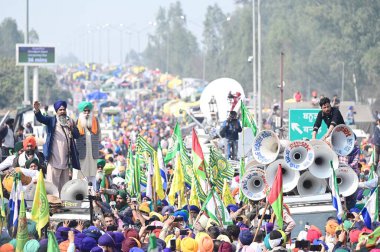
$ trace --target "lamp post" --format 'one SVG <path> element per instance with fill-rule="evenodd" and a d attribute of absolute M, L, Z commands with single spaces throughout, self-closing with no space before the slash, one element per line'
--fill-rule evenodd
<path fill-rule="evenodd" d="M 218 113 L 217 104 L 216 100 L 214 96 L 212 96 L 208 104 L 209 104 L 209 108 L 212 120 L 212 121 L 216 121 L 217 123 L 218 119 Z"/>

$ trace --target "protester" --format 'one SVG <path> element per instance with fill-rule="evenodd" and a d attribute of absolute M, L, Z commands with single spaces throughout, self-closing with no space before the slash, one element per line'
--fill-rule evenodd
<path fill-rule="evenodd" d="M 330 103 L 330 99 L 326 97 L 324 97 L 319 102 L 321 109 L 318 114 L 316 120 L 314 124 L 312 135 L 312 139 L 316 139 L 316 136 L 318 131 L 321 126 L 322 120 L 324 121 L 327 126 L 328 130 L 324 136 L 323 135 L 322 140 L 324 140 L 329 137 L 335 126 L 342 124 L 346 124 L 345 123 L 341 114 L 338 108 L 334 107 L 332 107 Z"/>
<path fill-rule="evenodd" d="M 8 156 L 12 155 L 12 153 L 14 148 L 15 140 L 13 130 L 14 118 L 10 118 L 6 120 L 5 125 L 0 128 L 0 139 L 2 154 L 2 160 L 4 161 Z"/>
<path fill-rule="evenodd" d="M 53 105 L 57 115 L 53 117 L 49 116 L 42 116 L 40 109 L 40 103 L 37 101 L 34 102 L 34 112 L 37 120 L 47 126 L 47 133 L 48 131 L 46 142 L 44 145 L 44 154 L 47 165 L 47 172 L 46 179 L 54 184 L 60 192 L 65 183 L 69 181 L 70 168 L 80 169 L 80 165 L 78 157 L 78 154 L 74 140 L 79 137 L 79 133 L 78 129 L 71 120 L 67 118 L 67 111 L 66 113 L 67 103 L 64 101 L 58 101 Z"/>
<path fill-rule="evenodd" d="M 96 165 L 97 160 L 99 157 L 99 149 L 101 129 L 98 120 L 92 113 L 93 105 L 89 102 L 82 102 L 78 105 L 78 109 L 80 113 L 77 122 L 77 126 L 80 135 L 78 139 L 76 139 L 76 143 L 79 154 L 80 164 L 80 170 L 74 169 L 73 172 L 73 179 L 81 178 L 85 177 L 95 185 Z"/>
<path fill-rule="evenodd" d="M 380 151 L 380 119 L 377 119 L 376 121 L 376 125 L 374 131 L 373 139 L 374 147 L 374 157 L 373 164 L 377 167 L 379 163 Z"/>
<path fill-rule="evenodd" d="M 238 146 L 238 141 L 239 137 L 238 133 L 242 132 L 242 129 L 240 123 L 237 118 L 237 114 L 235 111 L 231 111 L 227 120 L 223 123 L 221 131 L 221 136 L 225 138 L 225 150 L 226 158 L 234 160 L 237 160 Z"/>

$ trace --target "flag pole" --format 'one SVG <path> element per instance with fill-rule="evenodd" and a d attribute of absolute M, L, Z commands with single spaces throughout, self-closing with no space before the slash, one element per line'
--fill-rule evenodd
<path fill-rule="evenodd" d="M 269 203 L 270 202 L 266 201 L 266 204 L 262 215 L 259 222 L 256 230 L 255 233 L 253 241 L 254 242 L 258 234 L 258 230 L 259 231 L 263 220 L 267 209 L 268 209 Z"/>
<path fill-rule="evenodd" d="M 204 169 L 207 181 L 208 186 L 213 190 L 213 188 L 211 186 L 209 177 L 206 166 L 205 162 L 203 160 L 203 163 L 205 167 Z M 221 219 L 220 213 L 218 208 L 218 206 L 216 210 L 217 217 L 219 221 L 219 223 L 222 227 L 223 226 L 222 217 Z M 215 206 L 217 206 L 217 203 L 215 197 L 214 192 L 212 192 L 212 196 Z M 211 146 L 210 148 L 210 153 L 211 151 Z"/>

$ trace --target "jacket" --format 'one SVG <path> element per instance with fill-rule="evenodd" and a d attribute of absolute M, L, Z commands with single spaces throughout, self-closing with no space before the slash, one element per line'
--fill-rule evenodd
<path fill-rule="evenodd" d="M 380 146 L 380 126 L 378 125 L 376 125 L 374 130 L 374 134 L 373 141 L 375 145 Z"/>
<path fill-rule="evenodd" d="M 237 120 L 230 122 L 226 121 L 223 123 L 222 130 L 224 131 L 225 135 L 224 137 L 229 140 L 238 140 L 239 138 L 239 137 L 238 133 L 242 132 L 242 128 L 239 121 Z"/>
<path fill-rule="evenodd" d="M 98 126 L 98 130 L 97 134 L 93 134 L 91 131 L 91 140 L 92 154 L 92 158 L 94 159 L 98 159 L 99 157 L 99 153 L 100 133 L 100 129 L 99 124 L 97 119 L 96 119 Z M 77 140 L 76 138 L 76 146 L 79 153 L 79 159 L 83 159 L 82 160 L 86 158 L 86 134 L 82 135 L 81 134 Z"/>
<path fill-rule="evenodd" d="M 39 111 L 35 113 L 36 119 L 41 123 L 46 125 L 47 131 L 47 136 L 46 141 L 43 147 L 43 153 L 45 157 L 46 162 L 50 162 L 49 161 L 51 157 L 52 148 L 52 144 L 54 140 L 54 135 L 56 127 L 57 121 L 56 117 L 54 115 L 53 117 L 49 116 L 45 116 Z M 76 145 L 74 140 L 75 138 L 76 139 L 80 136 L 78 128 L 74 124 L 73 126 L 72 134 L 74 139 L 69 139 L 71 140 L 70 141 L 70 152 L 71 164 L 73 168 L 80 170 L 79 154 L 77 150 Z"/>

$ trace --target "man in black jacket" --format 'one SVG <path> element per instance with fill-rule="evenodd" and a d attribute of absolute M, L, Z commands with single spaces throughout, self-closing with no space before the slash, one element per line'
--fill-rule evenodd
<path fill-rule="evenodd" d="M 237 114 L 235 111 L 231 111 L 227 120 L 223 123 L 222 130 L 222 135 L 226 140 L 225 148 L 226 158 L 228 159 L 237 160 L 238 143 L 239 135 L 238 135 L 242 130 L 240 123 L 237 118 Z"/>
<path fill-rule="evenodd" d="M 323 136 L 321 140 L 324 140 L 329 137 L 335 126 L 342 124 L 345 124 L 344 120 L 339 110 L 339 109 L 332 107 L 330 103 L 330 99 L 326 97 L 323 97 L 319 102 L 321 109 L 318 114 L 315 122 L 312 135 L 312 139 L 316 139 L 316 136 L 319 129 L 323 120 L 326 124 L 328 129 L 327 133 Z"/>

